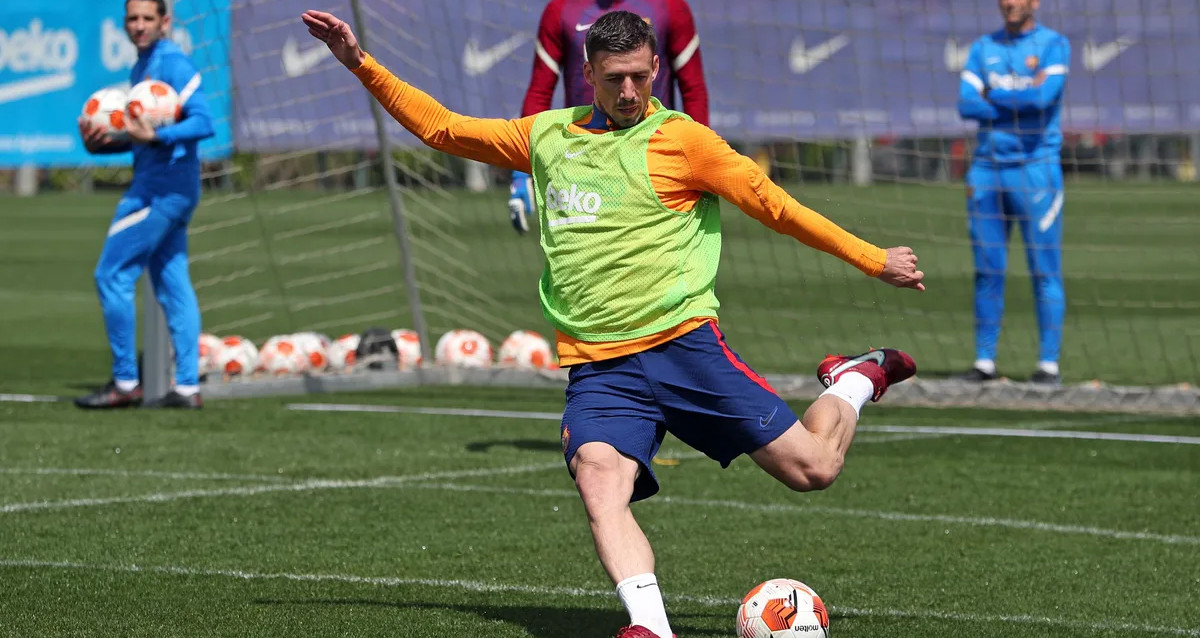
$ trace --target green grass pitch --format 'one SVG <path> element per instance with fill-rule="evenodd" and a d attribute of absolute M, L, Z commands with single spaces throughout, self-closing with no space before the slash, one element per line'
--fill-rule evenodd
<path fill-rule="evenodd" d="M 280 399 L 210 403 L 203 413 L 82 413 L 67 404 L 0 404 L 0 580 L 0 636 L 463 636 L 605 638 L 624 622 L 623 610 L 592 553 L 586 519 L 563 466 L 556 422 L 539 414 L 507 419 L 444 415 L 289 412 Z M 864 433 L 851 448 L 845 472 L 829 491 L 792 494 L 743 457 L 725 471 L 669 438 L 663 455 L 682 459 L 678 466 L 656 466 L 664 491 L 634 509 L 657 551 L 657 568 L 674 628 L 681 637 L 731 636 L 738 597 L 760 580 L 785 576 L 807 581 L 831 605 L 833 635 L 845 637 L 1200 636 L 1200 506 L 1200 446 L 1106 441 Z M 1078 415 L 891 408 L 868 406 L 863 424 L 920 424 L 1200 435 L 1197 420 L 1119 415 Z M 558 391 L 426 390 L 320 399 L 390 405 L 554 412 L 562 408 Z"/>
<path fill-rule="evenodd" d="M 876 244 L 914 246 L 927 274 L 927 293 L 888 288 L 835 259 L 768 230 L 727 204 L 723 204 L 724 250 L 717 286 L 723 329 L 732 347 L 761 372 L 808 374 L 826 352 L 859 352 L 868 347 L 897 346 L 915 354 L 925 376 L 963 372 L 974 359 L 972 257 L 967 239 L 962 187 L 883 184 L 870 187 L 799 185 L 790 188 L 800 200 Z M 331 333 L 358 332 L 367 326 L 410 327 L 408 300 L 386 197 L 375 191 L 352 197 L 340 191 L 269 192 L 242 197 L 208 196 L 192 222 L 191 255 L 206 331 L 247 336 L 259 343 L 271 335 L 310 329 Z M 1200 187 L 1176 183 L 1070 183 L 1066 194 L 1064 258 L 1068 304 L 1061 365 L 1067 383 L 1097 379 L 1116 384 L 1152 385 L 1200 381 L 1200 215 Z M 119 192 L 86 196 L 60 195 L 1 200 L 4 229 L 0 238 L 6 276 L 0 284 L 0 345 L 22 364 L 16 385 L 37 389 L 70 380 L 103 378 L 107 357 L 91 273 Z M 433 338 L 451 328 L 476 328 L 496 342 L 516 328 L 549 332 L 536 298 L 541 259 L 536 237 L 518 237 L 509 226 L 501 192 L 478 193 L 413 191 L 405 198 L 421 300 Z M 1037 361 L 1037 329 L 1021 241 L 1012 238 L 1006 317 L 997 355 L 1000 373 L 1016 379 L 1028 378 Z"/>
<path fill-rule="evenodd" d="M 83 414 L 66 403 L 0 404 L 0 636 L 195 637 L 337 636 L 606 638 L 625 622 L 622 608 L 592 552 L 585 517 L 563 465 L 554 414 L 563 408 L 558 391 L 426 388 L 306 400 L 527 412 L 522 418 L 408 413 L 326 413 L 288 410 L 285 399 L 212 402 L 200 413 L 134 411 Z M 733 636 L 737 599 L 760 580 L 784 576 L 806 581 L 829 603 L 835 637 L 1200 636 L 1200 444 L 872 432 L 870 425 L 981 427 L 1200 437 L 1200 419 L 1151 416 L 893 408 L 869 405 L 842 477 L 825 493 L 793 494 L 742 458 L 725 471 L 668 437 L 664 455 L 681 459 L 677 466 L 656 466 L 664 491 L 634 509 L 657 551 L 659 574 L 674 628 L 681 638 Z M 796 188 L 804 201 L 878 242 L 915 245 L 931 278 L 925 295 L 883 289 L 839 264 L 756 227 L 729 209 L 721 289 L 731 344 L 760 370 L 809 372 L 823 351 L 895 344 L 915 351 L 926 370 L 951 371 L 970 363 L 970 265 L 958 188 Z M 1091 186 L 1068 193 L 1068 325 L 1064 364 L 1070 381 L 1098 377 L 1124 382 L 1195 381 L 1197 346 L 1194 187 Z M 257 338 L 323 323 L 327 332 L 357 329 L 365 316 L 399 328 L 407 313 L 385 201 L 377 193 L 333 205 L 312 194 L 276 194 L 210 204 L 198 213 L 193 251 L 198 282 L 261 267 L 262 272 L 202 289 L 202 304 L 245 298 L 205 314 L 209 327 L 272 313 L 272 317 L 234 330 Z M 0 200 L 4 279 L 0 284 L 0 393 L 73 394 L 107 378 L 108 357 L 90 276 L 117 193 Z M 409 200 L 425 297 L 435 331 L 472 318 L 494 337 L 508 327 L 544 328 L 532 299 L 538 267 L 536 242 L 511 236 L 498 193 Z M 1032 315 L 1018 246 L 1001 367 L 1017 377 L 1033 364 Z M 219 252 L 264 234 L 274 236 L 274 268 L 260 250 Z M 302 283 L 340 269 L 362 269 L 353 280 Z M 485 283 L 475 292 L 456 290 L 473 272 Z M 360 220 L 315 233 L 304 229 L 361 216 Z M 358 249 L 304 258 L 348 242 Z M 221 226 L 255 213 L 254 224 Z"/>

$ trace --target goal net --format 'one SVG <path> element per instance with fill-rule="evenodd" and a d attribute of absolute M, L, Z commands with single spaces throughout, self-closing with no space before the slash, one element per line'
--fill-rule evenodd
<path fill-rule="evenodd" d="M 911 351 L 929 378 L 965 371 L 975 358 L 974 268 L 962 181 L 975 143 L 973 129 L 955 110 L 961 72 L 971 41 L 1003 26 L 994 4 L 972 0 L 805 0 L 689 0 L 698 27 L 713 127 L 803 203 L 879 246 L 909 245 L 918 251 L 929 289 L 923 294 L 888 288 L 839 261 L 769 231 L 727 203 L 722 206 L 724 245 L 717 287 L 723 329 L 732 347 L 763 374 L 810 375 L 823 354 L 891 345 Z M 515 329 L 554 335 L 540 312 L 536 283 L 543 264 L 537 236 L 517 236 L 506 217 L 508 175 L 427 149 L 385 115 L 381 133 L 366 92 L 303 27 L 298 16 L 310 4 L 274 0 L 176 0 L 176 28 L 207 78 L 227 72 L 229 85 L 207 84 L 210 99 L 224 103 L 223 138 L 209 144 L 204 197 L 190 228 L 192 270 L 207 332 L 262 341 L 275 335 L 311 330 L 335 336 L 374 327 L 424 329 L 427 347 L 450 329 L 475 329 L 496 344 Z M 1200 134 L 1200 0 L 1046 0 L 1038 20 L 1068 36 L 1072 48 L 1063 106 L 1063 267 L 1067 300 L 1061 362 L 1065 381 L 1157 386 L 1194 383 L 1200 375 L 1200 189 L 1196 185 Z M 542 3 L 525 0 L 334 0 L 317 5 L 353 23 L 372 53 L 391 70 L 457 112 L 484 117 L 516 117 L 529 79 Z M 1003 325 L 996 357 L 1001 374 L 1022 381 L 1037 363 L 1039 331 L 1021 236 L 1011 233 Z M 7 39 L 0 72 L 29 66 Z M 110 28 L 113 51 L 122 52 L 118 21 Z"/>
<path fill-rule="evenodd" d="M 964 371 L 974 359 L 974 266 L 966 226 L 963 175 L 970 162 L 974 134 L 955 111 L 960 72 L 972 40 L 1003 25 L 993 5 L 972 0 L 897 0 L 877 3 L 692 0 L 711 102 L 712 127 L 761 164 L 801 201 L 878 245 L 910 245 L 918 251 L 930 288 L 924 295 L 890 289 L 837 261 L 763 228 L 726 203 L 723 207 L 724 249 L 718 287 L 722 324 L 731 344 L 756 368 L 768 372 L 807 373 L 826 351 L 855 352 L 870 346 L 898 346 L 913 351 L 929 375 Z M 1038 19 L 1071 39 L 1072 53 L 1063 110 L 1065 192 L 1063 257 L 1067 304 L 1061 366 L 1067 380 L 1156 385 L 1195 381 L 1200 364 L 1200 259 L 1195 160 L 1200 122 L 1200 30 L 1197 0 L 1044 2 Z M 235 195 L 210 197 L 195 231 L 196 267 L 209 328 L 239 330 L 259 338 L 285 329 L 360 330 L 368 323 L 408 326 L 413 323 L 386 195 L 377 169 L 375 128 L 364 91 L 300 26 L 295 3 L 247 0 L 234 5 L 231 59 L 235 75 Z M 419 296 L 431 339 L 452 328 L 472 328 L 495 340 L 520 327 L 550 334 L 537 306 L 536 281 L 541 265 L 536 237 L 518 237 L 507 225 L 503 174 L 488 172 L 490 189 L 477 194 L 463 187 L 470 166 L 424 148 L 389 119 L 393 167 L 399 179 Z M 412 3 L 395 0 L 361 0 L 359 28 L 371 52 L 394 72 L 462 114 L 514 118 L 528 81 L 541 3 L 495 0 Z M 1038 335 L 1031 281 L 1019 233 L 1011 240 L 1004 321 L 997 356 L 1001 373 L 1020 379 L 1037 363 Z M 345 0 L 322 7 L 350 20 L 354 8 Z"/>

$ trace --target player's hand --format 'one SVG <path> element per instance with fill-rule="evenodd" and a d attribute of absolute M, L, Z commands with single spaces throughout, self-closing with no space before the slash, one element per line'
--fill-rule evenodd
<path fill-rule="evenodd" d="M 923 283 L 924 273 L 917 269 L 917 257 L 912 249 L 905 246 L 889 248 L 886 251 L 886 262 L 883 272 L 877 277 L 886 283 L 903 288 L 912 288 L 923 292 L 925 288 Z"/>
<path fill-rule="evenodd" d="M 513 170 L 508 205 L 509 214 L 512 225 L 518 234 L 524 234 L 529 231 L 528 218 L 536 214 L 532 188 L 532 180 L 529 174 Z"/>
<path fill-rule="evenodd" d="M 146 121 L 142 115 L 136 116 L 128 115 L 126 119 L 126 129 L 133 143 L 147 144 L 153 142 L 156 138 L 156 133 L 152 126 Z"/>
<path fill-rule="evenodd" d="M 91 153 L 97 152 L 107 145 L 111 143 L 111 139 L 105 131 L 98 127 L 93 127 L 86 119 L 81 117 L 78 121 L 80 135 L 86 149 Z"/>
<path fill-rule="evenodd" d="M 356 38 L 349 25 L 332 14 L 315 10 L 307 10 L 301 16 L 302 20 L 307 27 L 310 34 L 317 39 L 325 42 L 331 52 L 347 69 L 354 70 L 362 64 L 365 58 L 365 54 L 360 47 Z"/>

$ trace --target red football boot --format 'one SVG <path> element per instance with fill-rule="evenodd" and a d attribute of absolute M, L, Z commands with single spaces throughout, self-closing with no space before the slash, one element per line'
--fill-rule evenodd
<path fill-rule="evenodd" d="M 639 625 L 631 625 L 619 629 L 615 638 L 660 638 L 657 634 L 643 626 Z M 673 633 L 672 638 L 676 638 Z"/>
<path fill-rule="evenodd" d="M 846 372 L 858 372 L 871 380 L 875 390 L 871 400 L 878 401 L 890 386 L 912 377 L 916 371 L 916 365 L 911 356 L 897 349 L 885 348 L 877 349 L 855 356 L 828 355 L 819 365 L 817 371 L 818 378 L 825 387 L 830 387 Z"/>

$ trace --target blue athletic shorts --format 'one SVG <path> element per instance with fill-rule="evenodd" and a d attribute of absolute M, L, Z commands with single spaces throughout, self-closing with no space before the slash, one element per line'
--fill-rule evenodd
<path fill-rule="evenodd" d="M 580 446 L 589 442 L 606 442 L 642 465 L 631 501 L 646 499 L 660 490 L 650 462 L 667 432 L 726 467 L 739 455 L 757 450 L 781 435 L 799 419 L 763 378 L 754 372 L 728 347 L 715 322 L 707 322 L 691 332 L 649 350 L 609 360 L 571 366 L 561 431 L 564 455 L 568 465 Z"/>

